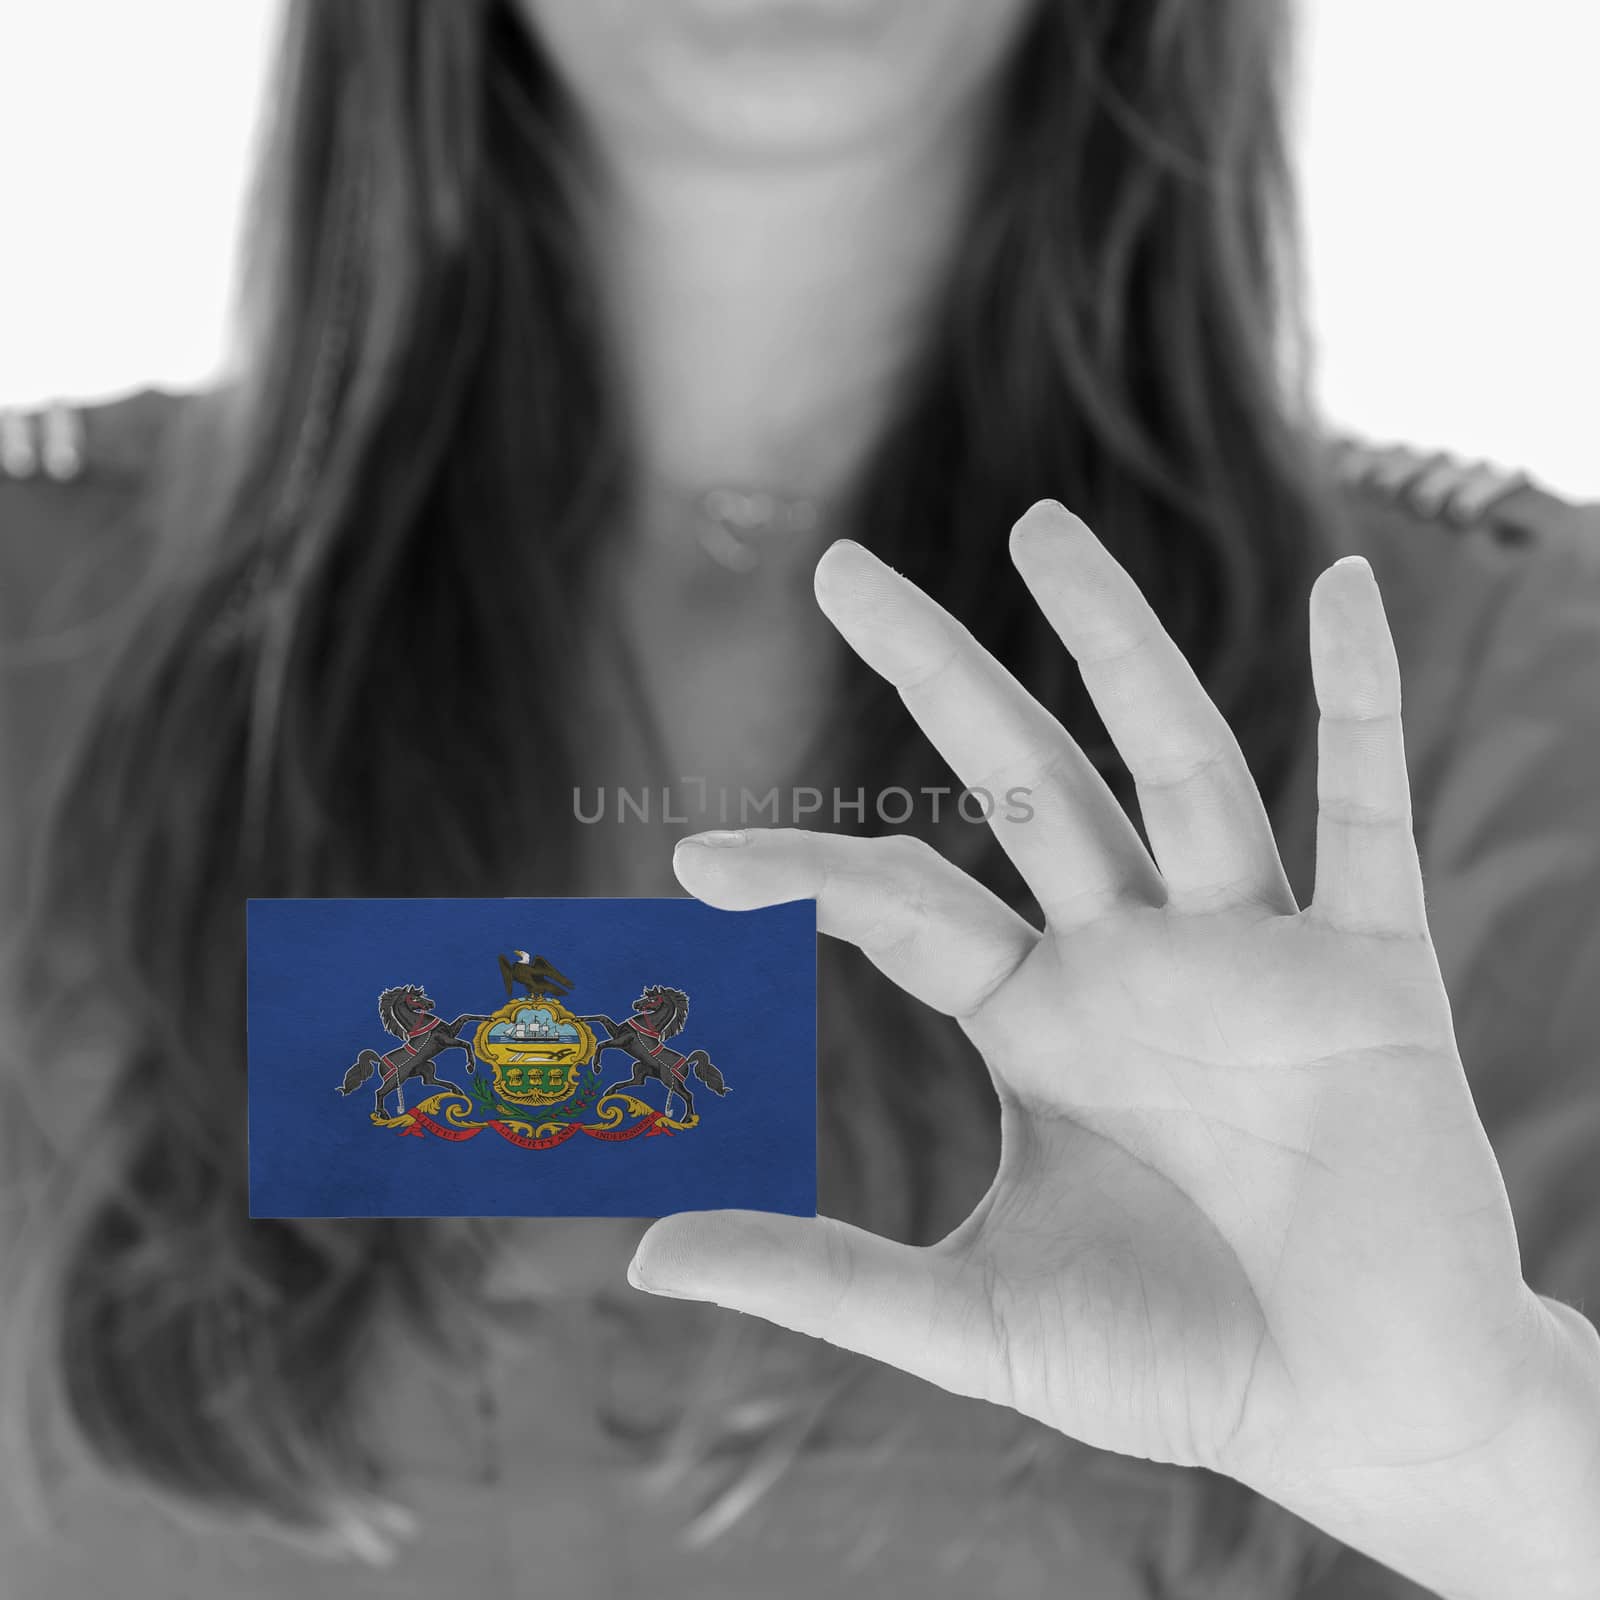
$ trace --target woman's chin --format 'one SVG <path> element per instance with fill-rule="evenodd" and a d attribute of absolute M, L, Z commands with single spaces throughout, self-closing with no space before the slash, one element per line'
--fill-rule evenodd
<path fill-rule="evenodd" d="M 819 0 L 520 0 L 521 9 L 593 126 L 653 155 L 683 153 L 731 161 L 799 162 L 924 139 L 971 99 L 1015 38 L 1029 9 L 1029 0 Z"/>

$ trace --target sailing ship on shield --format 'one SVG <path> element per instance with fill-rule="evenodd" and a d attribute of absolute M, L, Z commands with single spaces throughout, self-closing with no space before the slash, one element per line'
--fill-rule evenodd
<path fill-rule="evenodd" d="M 699 1125 L 694 1083 L 720 1098 L 732 1090 L 703 1048 L 684 1052 L 673 1044 L 687 1024 L 690 1000 L 684 990 L 648 983 L 620 1022 L 604 1012 L 580 1014 L 566 1004 L 576 986 L 549 959 L 519 950 L 498 956 L 507 1002 L 490 1013 L 464 1013 L 447 1022 L 422 984 L 404 984 L 385 990 L 378 998 L 379 1019 L 386 1033 L 400 1041 L 387 1052 L 363 1049 L 336 1090 L 347 1098 L 376 1077 L 371 1122 L 402 1135 L 464 1142 L 488 1130 L 525 1149 L 549 1149 L 580 1135 L 607 1142 L 676 1134 Z M 607 1073 L 608 1058 L 620 1054 L 632 1064 L 627 1077 Z M 439 1057 L 450 1070 L 463 1071 L 464 1084 L 439 1071 Z"/>

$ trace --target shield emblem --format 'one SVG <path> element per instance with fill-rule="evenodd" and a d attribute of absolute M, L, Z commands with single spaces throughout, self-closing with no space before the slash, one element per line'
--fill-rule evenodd
<path fill-rule="evenodd" d="M 552 997 L 538 995 L 514 1000 L 490 1015 L 479 1027 L 474 1037 L 474 1053 L 492 1066 L 496 1089 L 507 1101 L 532 1106 L 551 1105 L 568 1097 L 578 1086 L 579 1073 L 593 1058 L 597 1041 L 589 1025 Z"/>

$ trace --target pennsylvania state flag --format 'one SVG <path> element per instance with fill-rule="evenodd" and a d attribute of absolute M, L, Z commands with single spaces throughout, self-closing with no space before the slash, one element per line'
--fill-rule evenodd
<path fill-rule="evenodd" d="M 253 1217 L 468 1215 L 655 1217 L 679 1210 L 734 1207 L 813 1215 L 816 1202 L 816 927 L 813 901 L 731 913 L 687 899 L 266 899 L 247 902 L 250 1207 Z"/>

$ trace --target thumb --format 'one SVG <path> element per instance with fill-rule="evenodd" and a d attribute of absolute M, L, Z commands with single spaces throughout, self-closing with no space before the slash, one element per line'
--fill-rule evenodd
<path fill-rule="evenodd" d="M 939 1248 L 906 1246 L 829 1217 L 804 1218 L 758 1211 L 722 1210 L 678 1213 L 655 1222 L 642 1238 L 627 1272 L 630 1284 L 649 1293 L 713 1302 L 893 1365 L 956 1393 L 989 1398 L 998 1346 L 992 1301 L 981 1291 L 976 1273 Z"/>

